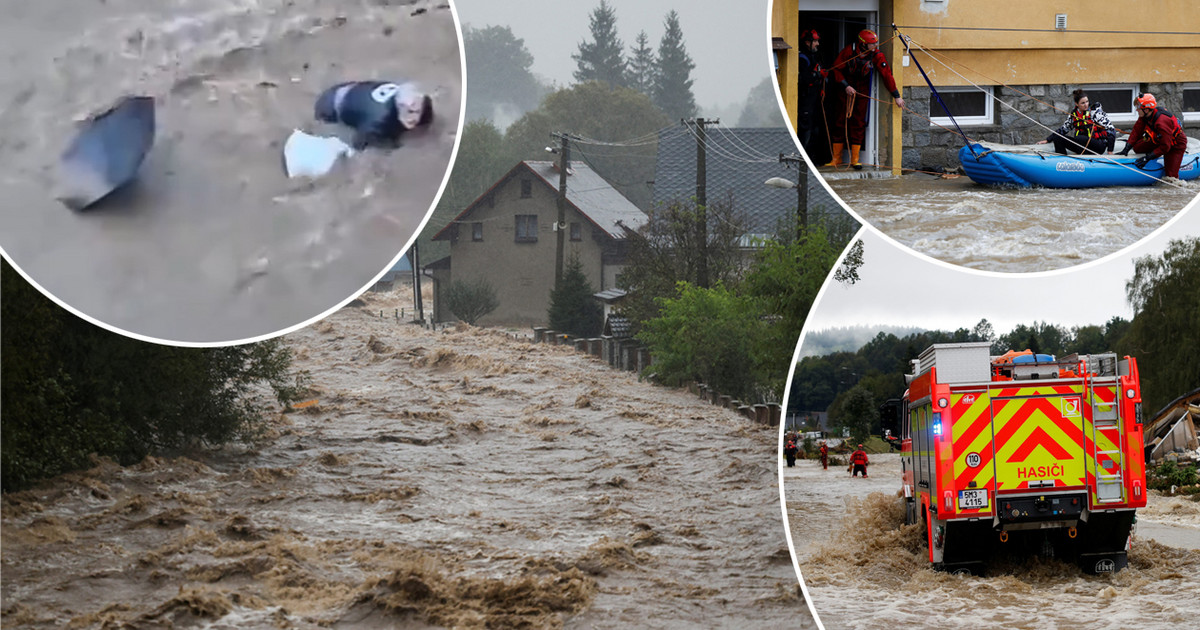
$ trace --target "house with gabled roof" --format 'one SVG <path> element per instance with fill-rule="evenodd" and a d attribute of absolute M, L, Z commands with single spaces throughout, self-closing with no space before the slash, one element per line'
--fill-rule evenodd
<path fill-rule="evenodd" d="M 616 278 L 625 263 L 625 245 L 628 234 L 645 224 L 648 216 L 583 162 L 571 162 L 568 167 L 565 224 L 557 227 L 559 183 L 559 163 L 550 161 L 521 161 L 433 236 L 433 240 L 449 241 L 450 256 L 425 267 L 435 282 L 434 321 L 453 321 L 440 296 L 453 280 L 486 281 L 495 289 L 500 306 L 478 323 L 488 325 L 544 325 L 547 321 L 550 293 L 554 285 L 558 228 L 564 232 L 564 260 L 577 256 L 594 290 L 601 291 L 615 286 Z"/>

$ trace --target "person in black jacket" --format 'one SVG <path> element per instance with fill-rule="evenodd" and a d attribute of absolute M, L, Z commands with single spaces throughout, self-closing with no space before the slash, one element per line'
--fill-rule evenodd
<path fill-rule="evenodd" d="M 401 83 L 377 81 L 357 81 L 342 83 L 329 88 L 319 96 L 314 109 L 315 118 L 324 122 L 341 123 L 353 128 L 355 133 L 352 143 L 355 149 L 362 149 L 368 146 L 398 147 L 403 134 L 416 128 L 430 124 L 433 118 L 432 97 L 423 93 L 412 83 Z"/>
<path fill-rule="evenodd" d="M 812 138 L 812 131 L 816 124 L 824 91 L 824 81 L 826 73 L 821 67 L 817 55 L 820 39 L 817 30 L 806 30 L 801 35 L 801 45 L 798 52 L 797 122 L 796 127 L 798 138 L 805 151 L 811 155 L 809 143 Z"/>

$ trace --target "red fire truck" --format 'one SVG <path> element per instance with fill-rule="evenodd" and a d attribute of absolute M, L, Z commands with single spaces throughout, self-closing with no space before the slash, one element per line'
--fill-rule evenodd
<path fill-rule="evenodd" d="M 1111 354 L 1073 355 L 1061 358 L 1026 351 L 993 358 L 988 342 L 934 344 L 915 360 L 904 399 L 883 408 L 893 416 L 883 426 L 899 437 L 907 523 L 925 523 L 929 560 L 935 567 L 954 572 L 983 573 L 990 555 L 1002 547 L 1040 550 L 1073 559 L 1087 572 L 1115 572 L 1127 564 L 1127 551 L 1137 508 L 1146 504 L 1140 389 L 1136 360 Z"/>

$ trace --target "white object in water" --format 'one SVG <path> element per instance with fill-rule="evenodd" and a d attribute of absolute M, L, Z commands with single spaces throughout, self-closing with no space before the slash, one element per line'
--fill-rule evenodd
<path fill-rule="evenodd" d="M 284 169 L 289 178 L 300 177 L 320 177 L 328 173 L 342 156 L 352 157 L 356 152 L 339 138 L 314 136 L 295 129 L 284 145 Z"/>

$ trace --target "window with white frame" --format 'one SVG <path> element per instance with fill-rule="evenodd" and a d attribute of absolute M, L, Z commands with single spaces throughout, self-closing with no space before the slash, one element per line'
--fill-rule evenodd
<path fill-rule="evenodd" d="M 1134 101 L 1139 95 L 1139 89 L 1137 85 L 1129 84 L 1098 84 L 1078 86 L 1088 94 L 1090 108 L 1094 108 L 1098 102 L 1107 114 L 1111 122 L 1118 123 L 1133 123 L 1138 119 Z"/>
<path fill-rule="evenodd" d="M 929 115 L 932 125 L 952 126 L 952 122 L 946 111 L 946 108 L 960 126 L 974 126 L 994 124 L 993 89 L 990 85 L 979 88 L 968 86 L 938 87 L 936 92 L 941 98 L 941 104 L 936 96 L 930 95 Z"/>
<path fill-rule="evenodd" d="M 1189 121 L 1200 121 L 1200 84 L 1187 84 L 1183 86 L 1182 93 L 1183 97 L 1182 118 Z"/>

